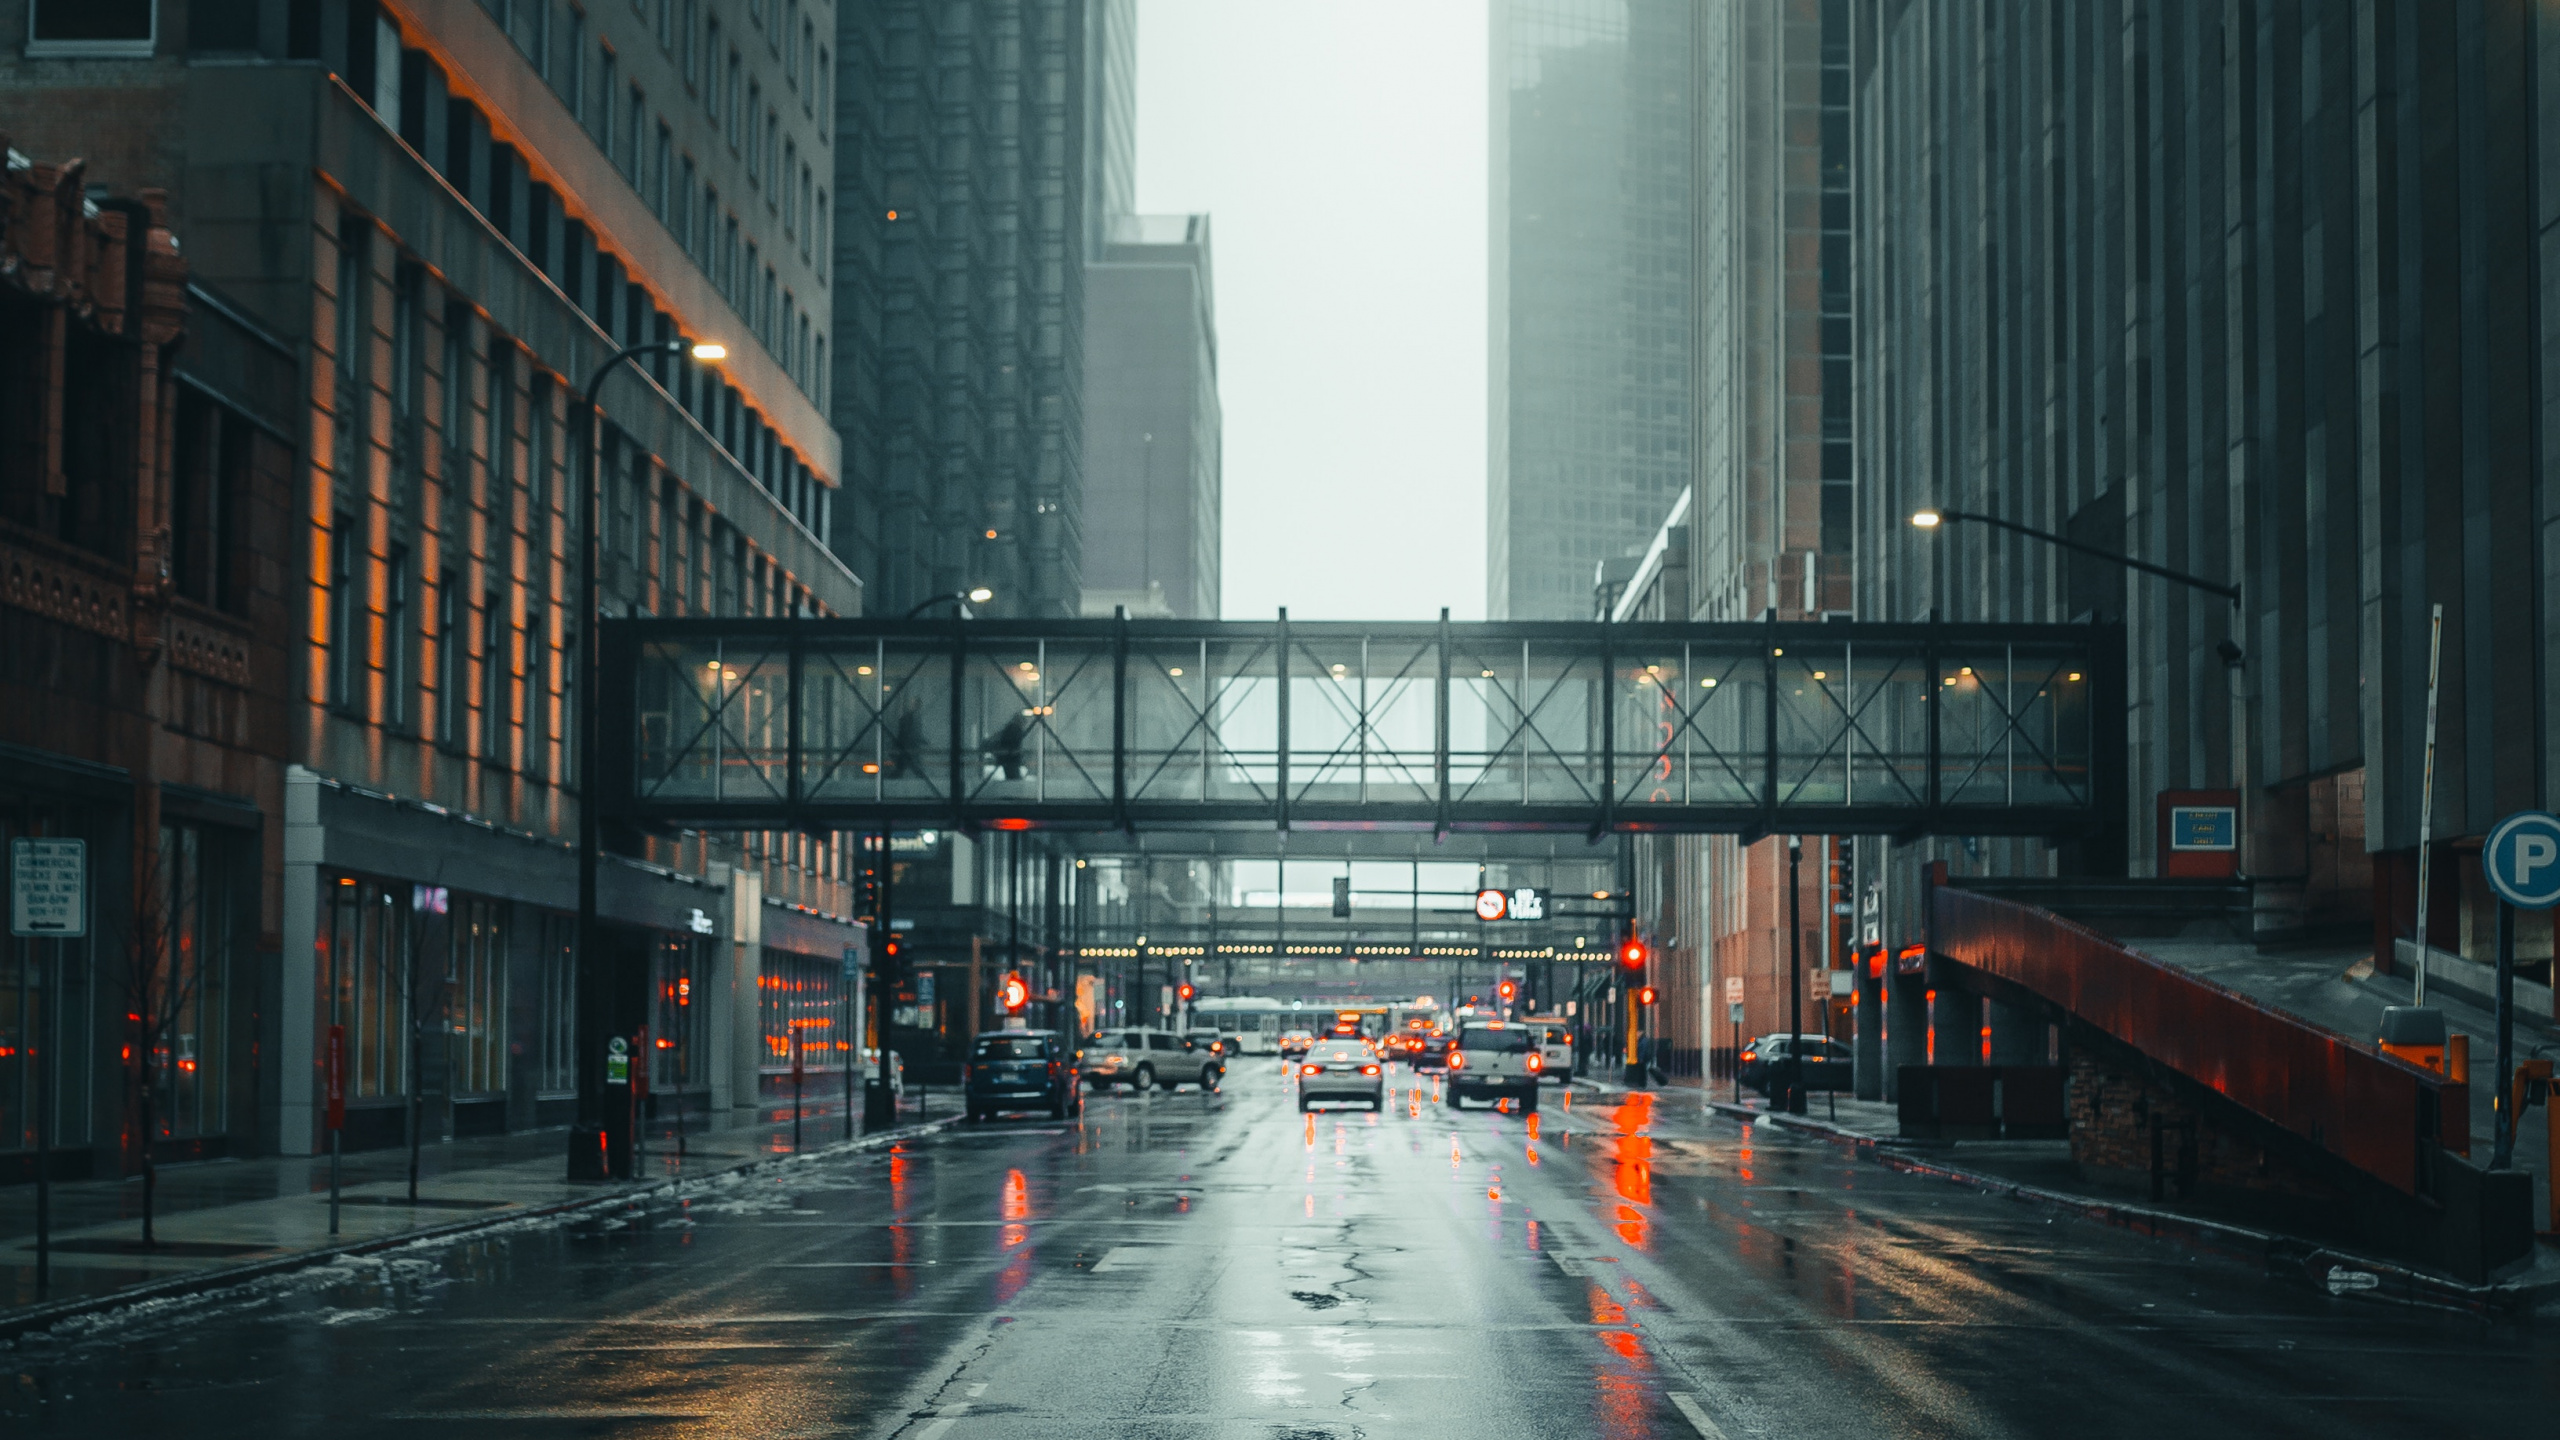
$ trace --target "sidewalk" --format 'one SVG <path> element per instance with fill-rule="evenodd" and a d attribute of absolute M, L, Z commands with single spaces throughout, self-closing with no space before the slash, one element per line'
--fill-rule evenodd
<path fill-rule="evenodd" d="M 575 1185 L 566 1179 L 565 1127 L 429 1144 L 421 1148 L 417 1201 L 408 1200 L 406 1147 L 343 1156 L 339 1234 L 330 1235 L 327 1156 L 215 1160 L 161 1169 L 156 1189 L 154 1249 L 142 1247 L 140 1177 L 58 1183 L 51 1187 L 51 1276 L 46 1295 L 37 1296 L 34 1184 L 0 1188 L 0 1337 L 131 1291 L 132 1298 L 267 1273 L 328 1255 L 589 1205 L 685 1178 L 705 1177 L 794 1152 L 792 1112 L 788 1101 L 719 1117 L 689 1116 L 681 1145 L 672 1119 L 657 1123 L 646 1139 L 644 1179 Z M 844 1108 L 832 1102 L 805 1105 L 800 1124 L 801 1148 L 811 1152 L 846 1139 Z M 956 1095 L 934 1096 L 929 1118 L 946 1122 L 959 1113 Z M 918 1097 L 910 1093 L 901 1111 L 902 1125 L 919 1124 Z"/>

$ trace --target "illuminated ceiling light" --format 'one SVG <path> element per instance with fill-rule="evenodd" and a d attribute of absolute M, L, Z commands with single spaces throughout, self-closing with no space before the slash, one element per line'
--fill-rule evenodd
<path fill-rule="evenodd" d="M 1172 667 L 1169 671 L 1169 676 L 1177 678 L 1181 677 L 1184 673 L 1181 667 Z"/>
<path fill-rule="evenodd" d="M 1701 688 L 1711 689 L 1716 687 L 1718 683 L 1717 679 L 1713 677 L 1706 677 L 1701 680 Z"/>
<path fill-rule="evenodd" d="M 998 530 L 990 528 L 984 532 L 984 538 L 990 540 L 998 539 Z"/>
<path fill-rule="evenodd" d="M 1028 673 L 1036 671 L 1036 666 L 1034 662 L 1028 661 L 1018 662 L 1017 670 Z"/>
<path fill-rule="evenodd" d="M 1812 678 L 1818 681 L 1823 680 L 1827 678 L 1827 672 L 1820 670 L 1816 670 L 1812 672 Z"/>
<path fill-rule="evenodd" d="M 868 675 L 872 674 L 872 667 L 866 666 L 857 666 L 857 673 L 861 675 Z"/>
<path fill-rule="evenodd" d="M 2066 678 L 2071 682 L 2079 682 L 2083 678 L 2081 672 L 2069 672 Z"/>

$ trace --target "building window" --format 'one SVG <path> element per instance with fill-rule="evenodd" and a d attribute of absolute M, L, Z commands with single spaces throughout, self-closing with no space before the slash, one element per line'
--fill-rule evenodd
<path fill-rule="evenodd" d="M 695 161 L 688 155 L 680 158 L 676 229 L 683 250 L 700 265 L 702 258 L 701 245 L 697 221 L 700 208 L 697 202 L 698 179 Z"/>
<path fill-rule="evenodd" d="M 27 56 L 149 56 L 156 41 L 157 0 L 31 0 Z"/>
<path fill-rule="evenodd" d="M 722 48 L 721 39 L 722 31 L 717 15 L 706 18 L 702 55 L 703 79 L 703 95 L 706 111 L 715 126 L 721 122 L 721 85 L 724 77 L 721 65 Z"/>
<path fill-rule="evenodd" d="M 628 146 L 626 162 L 626 178 L 637 188 L 643 185 L 645 180 L 645 159 L 643 148 L 646 129 L 644 92 L 636 84 L 628 92 Z"/>
<path fill-rule="evenodd" d="M 669 127 L 663 123 L 657 125 L 654 160 L 650 173 L 650 203 L 663 224 L 670 224 L 672 134 Z"/>
<path fill-rule="evenodd" d="M 789 171 L 775 168 L 779 165 L 778 154 L 779 123 L 778 112 L 768 106 L 763 121 L 764 131 L 765 167 L 772 170 L 776 184 L 768 190 L 768 207 L 776 205 L 776 198 L 770 191 L 788 188 Z"/>
<path fill-rule="evenodd" d="M 543 535 L 552 491 L 550 480 L 554 457 L 554 425 L 552 410 L 555 400 L 553 379 L 548 373 L 535 373 L 532 382 L 529 408 L 530 430 L 526 485 L 533 532 L 538 536 Z"/>
<path fill-rule="evenodd" d="M 728 53 L 725 89 L 726 113 L 722 123 L 727 133 L 730 146 L 734 153 L 741 146 L 742 108 L 741 76 L 743 59 L 733 47 Z"/>
<path fill-rule="evenodd" d="M 586 19 L 582 11 L 573 7 L 569 10 L 562 51 L 564 62 L 553 74 L 554 88 L 567 102 L 573 114 L 584 124 L 589 120 L 585 84 Z"/>
<path fill-rule="evenodd" d="M 326 700 L 342 710 L 352 710 L 360 704 L 363 663 L 358 651 L 361 641 L 364 610 L 360 582 L 362 568 L 357 561 L 358 531 L 354 518 L 342 512 L 336 516 L 331 539 L 330 642 L 329 691 Z"/>
<path fill-rule="evenodd" d="M 460 576 L 450 567 L 441 572 L 437 587 L 436 739 L 447 746 L 459 747 L 463 740 L 468 666 L 468 656 L 461 631 L 462 607 Z"/>
<path fill-rule="evenodd" d="M 692 1070 L 698 1042 L 705 1037 L 697 1034 L 696 1017 L 704 1017 L 704 981 L 711 968 L 707 951 L 711 942 L 689 935 L 668 937 L 661 942 L 654 977 L 654 1012 L 650 1018 L 649 1044 L 654 1062 L 650 1079 L 652 1089 L 662 1092 L 689 1089 L 694 1081 Z"/>
<path fill-rule="evenodd" d="M 615 143 L 616 127 L 613 122 L 612 106 L 617 90 L 618 57 L 610 45 L 599 45 L 599 83 L 590 128 L 597 137 L 609 163 L 621 164 Z"/>
<path fill-rule="evenodd" d="M 759 82 L 750 81 L 748 85 L 746 120 L 751 132 L 747 138 L 748 177 L 751 182 L 761 183 L 763 174 L 762 153 L 762 135 L 753 132 L 758 116 L 764 112 L 760 109 L 761 86 Z"/>
<path fill-rule="evenodd" d="M 482 726 L 480 754 L 485 764 L 509 769 L 505 752 L 510 658 L 506 653 L 505 601 L 502 592 L 493 589 L 485 594 L 482 610 Z"/>
<path fill-rule="evenodd" d="M 829 143 L 833 122 L 831 105 L 832 79 L 831 61 L 828 49 L 822 46 L 817 53 L 816 95 L 818 117 L 823 121 L 816 132 L 821 145 Z"/>
<path fill-rule="evenodd" d="M 454 905 L 451 932 L 452 956 L 448 966 L 445 1016 L 451 1037 L 451 1095 L 456 1098 L 493 1095 L 505 1090 L 507 1038 L 505 907 L 498 901 L 471 898 Z"/>
<path fill-rule="evenodd" d="M 405 1094 L 408 1081 L 408 1005 L 413 894 L 405 887 L 341 876 L 329 885 L 323 908 L 325 1013 L 329 1024 L 344 1027 L 350 1100 L 393 1098 Z"/>
<path fill-rule="evenodd" d="M 441 460 L 442 477 L 448 489 L 466 485 L 471 451 L 470 421 L 472 416 L 471 389 L 470 310 L 465 303 L 456 300 L 446 306 L 443 340 L 443 400 Z"/>
<path fill-rule="evenodd" d="M 688 87 L 698 87 L 700 81 L 697 45 L 697 0 L 681 0 L 681 19 L 679 45 L 684 81 Z"/>
<path fill-rule="evenodd" d="M 490 430 L 488 441 L 488 461 L 490 480 L 489 505 L 500 530 L 510 524 L 512 513 L 512 490 L 516 480 L 515 453 L 516 388 L 514 383 L 515 349 L 511 344 L 500 344 L 494 335 L 488 367 Z"/>
<path fill-rule="evenodd" d="M 409 721 L 409 696 L 413 686 L 407 644 L 410 615 L 408 603 L 410 558 L 407 546 L 393 545 L 387 559 L 384 634 L 384 723 L 396 729 L 405 728 Z"/>
<path fill-rule="evenodd" d="M 204 605 L 237 610 L 241 604 L 232 573 L 242 502 L 256 432 L 228 409 L 189 386 L 178 391 L 177 428 L 172 479 L 170 556 L 173 581 L 177 594 Z"/>
<path fill-rule="evenodd" d="M 783 147 L 784 162 L 780 172 L 782 197 L 782 218 L 784 231 L 787 237 L 796 233 L 798 217 L 798 192 L 791 183 L 793 175 L 802 169 L 798 164 L 796 141 L 786 140 Z"/>
<path fill-rule="evenodd" d="M 815 233 L 815 247 L 818 259 L 816 270 L 818 284 L 823 288 L 827 285 L 832 256 L 829 247 L 831 213 L 827 191 L 821 188 L 816 191 L 811 223 Z"/>

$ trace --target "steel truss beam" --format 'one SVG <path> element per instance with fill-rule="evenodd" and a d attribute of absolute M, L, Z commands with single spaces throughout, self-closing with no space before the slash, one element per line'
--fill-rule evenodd
<path fill-rule="evenodd" d="M 604 740 L 597 795 L 601 813 L 628 824 L 701 829 L 872 829 L 884 824 L 1072 830 L 1519 832 L 2104 836 L 2121 829 L 2124 681 L 2122 630 L 2084 625 L 1149 622 L 1140 621 L 624 619 L 602 625 Z"/>

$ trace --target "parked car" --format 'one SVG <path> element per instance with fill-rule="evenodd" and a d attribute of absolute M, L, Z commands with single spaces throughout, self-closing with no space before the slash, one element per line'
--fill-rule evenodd
<path fill-rule="evenodd" d="M 1538 1108 L 1539 1080 L 1544 1065 L 1539 1028 L 1494 1022 L 1466 1025 L 1447 1054 L 1447 1099 L 1451 1109 L 1462 1109 L 1468 1099 L 1497 1099 L 1507 1096 L 1517 1099 L 1523 1113 L 1534 1114 Z"/>
<path fill-rule="evenodd" d="M 1225 1071 L 1221 1057 L 1193 1045 L 1183 1034 L 1144 1027 L 1103 1031 L 1084 1047 L 1079 1076 L 1095 1091 L 1126 1084 L 1138 1092 L 1153 1088 L 1173 1089 L 1183 1084 L 1199 1084 L 1204 1091 L 1216 1091 Z"/>
<path fill-rule="evenodd" d="M 1738 1064 L 1740 1083 L 1765 1092 L 1788 1077 L 1790 1063 L 1801 1045 L 1803 1068 L 1801 1083 L 1806 1090 L 1848 1090 L 1854 1087 L 1854 1054 L 1848 1044 L 1819 1035 L 1770 1034 L 1751 1041 L 1740 1054 Z"/>
<path fill-rule="evenodd" d="M 1315 1102 L 1366 1101 L 1374 1111 L 1383 1111 L 1383 1062 L 1365 1045 L 1350 1041 L 1325 1041 L 1314 1046 L 1293 1064 L 1298 1086 L 1298 1109 L 1305 1114 Z"/>
<path fill-rule="evenodd" d="M 980 1034 L 962 1073 L 967 1120 L 974 1123 L 1008 1110 L 1045 1110 L 1052 1119 L 1064 1119 L 1081 1110 L 1081 1094 L 1065 1038 L 1052 1030 L 1010 1029 Z"/>
<path fill-rule="evenodd" d="M 1282 1031 L 1278 1046 L 1280 1056 L 1285 1061 L 1301 1059 L 1316 1041 L 1311 1031 L 1301 1028 Z"/>

